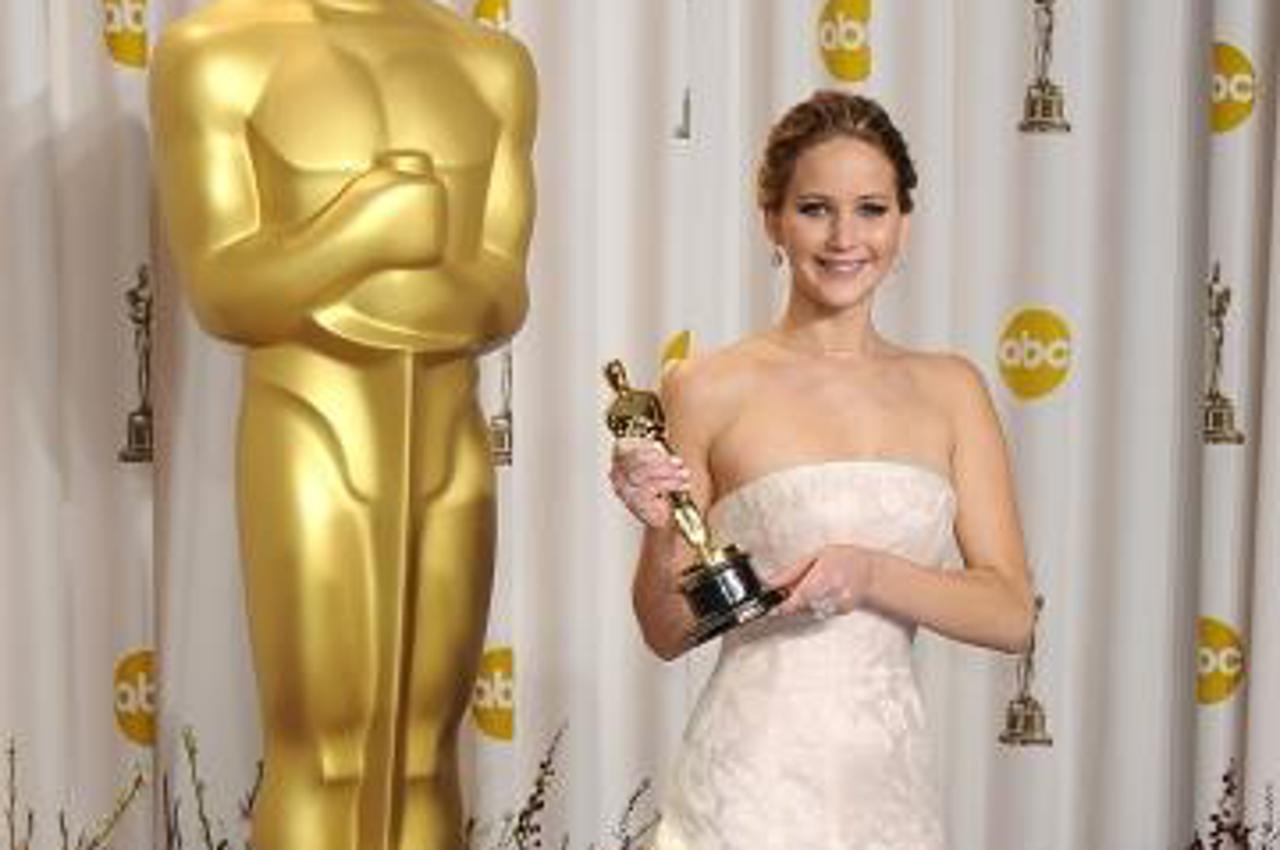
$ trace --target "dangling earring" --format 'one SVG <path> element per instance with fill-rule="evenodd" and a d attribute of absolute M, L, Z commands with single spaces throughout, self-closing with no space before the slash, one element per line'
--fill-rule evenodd
<path fill-rule="evenodd" d="M 781 268 L 786 259 L 785 253 L 779 245 L 775 243 L 772 247 L 771 252 L 771 264 L 776 269 Z"/>

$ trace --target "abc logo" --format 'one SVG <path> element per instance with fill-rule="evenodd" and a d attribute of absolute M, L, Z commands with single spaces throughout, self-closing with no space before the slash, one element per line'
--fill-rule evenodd
<path fill-rule="evenodd" d="M 818 44 L 823 61 L 829 73 L 837 79 L 847 82 L 854 82 L 866 79 L 871 73 L 871 53 L 869 42 L 868 28 L 871 14 L 871 0 L 828 0 L 819 15 L 818 30 Z"/>
<path fill-rule="evenodd" d="M 1212 99 L 1210 121 L 1213 132 L 1221 133 L 1227 132 L 1237 127 L 1247 120 L 1252 112 L 1255 100 L 1256 84 L 1253 66 L 1247 54 L 1233 45 L 1223 42 L 1217 42 L 1213 49 Z"/>
<path fill-rule="evenodd" d="M 114 675 L 114 709 L 118 727 L 125 737 L 139 745 L 150 746 L 155 741 L 156 689 L 154 653 L 151 649 L 139 649 L 123 655 L 116 663 Z"/>
<path fill-rule="evenodd" d="M 514 653 L 512 647 L 506 646 L 487 650 L 482 657 L 473 694 L 472 713 L 477 726 L 487 736 L 500 740 L 508 741 L 514 738 Z"/>
<path fill-rule="evenodd" d="M 146 66 L 147 52 L 147 9 L 146 0 L 104 0 L 104 33 L 107 46 L 114 59 L 120 64 L 140 68 Z"/>
<path fill-rule="evenodd" d="M 1237 633 L 1225 623 L 1209 617 L 1200 617 L 1197 624 L 1197 701 L 1203 705 L 1214 704 L 1227 699 L 1233 694 L 1244 677 L 1245 669 L 1245 655 L 1242 643 Z"/>
<path fill-rule="evenodd" d="M 473 18 L 482 24 L 501 30 L 507 29 L 510 21 L 510 7 L 509 0 L 477 0 L 473 9 Z"/>
<path fill-rule="evenodd" d="M 1050 393 L 1064 380 L 1070 369 L 1072 358 L 1072 347 L 1069 327 L 1059 315 L 1045 308 L 1028 308 L 1018 312 L 1009 320 L 1001 336 L 998 353 L 999 368 L 1003 379 L 1016 396 L 1024 400 L 1032 400 Z"/>

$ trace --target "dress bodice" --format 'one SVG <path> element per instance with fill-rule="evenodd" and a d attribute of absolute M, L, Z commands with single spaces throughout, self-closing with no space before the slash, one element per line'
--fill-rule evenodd
<path fill-rule="evenodd" d="M 767 617 L 727 634 L 717 665 L 686 728 L 683 746 L 671 775 L 655 850 L 939 850 L 943 847 L 921 705 L 911 663 L 912 627 L 867 609 L 820 621 L 806 615 Z M 947 478 L 924 467 L 900 462 L 857 460 L 795 465 L 753 480 L 721 497 L 707 513 L 719 543 L 733 543 L 748 552 L 761 579 L 831 544 L 848 543 L 889 552 L 929 568 L 958 560 L 954 539 L 955 494 Z"/>

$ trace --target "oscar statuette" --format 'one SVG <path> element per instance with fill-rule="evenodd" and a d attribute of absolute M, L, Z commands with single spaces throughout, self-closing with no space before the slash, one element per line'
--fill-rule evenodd
<path fill-rule="evenodd" d="M 1054 742 L 1047 730 L 1047 717 L 1043 705 L 1031 692 L 1034 673 L 1034 658 L 1036 646 L 1035 632 L 1044 602 L 1043 596 L 1037 595 L 1035 602 L 1035 619 L 1033 623 L 1031 643 L 1024 654 L 1020 657 L 1017 672 L 1018 692 L 1006 707 L 1004 730 L 998 735 L 1001 743 L 1012 746 L 1051 746 Z"/>
<path fill-rule="evenodd" d="M 1053 50 L 1053 34 L 1055 22 L 1054 0 L 1032 0 L 1036 37 L 1034 49 L 1034 77 L 1028 85 L 1024 100 L 1024 114 L 1018 128 L 1023 132 L 1039 133 L 1054 132 L 1070 132 L 1071 127 L 1065 116 L 1065 97 L 1062 87 L 1050 79 L 1049 72 Z"/>
<path fill-rule="evenodd" d="M 716 545 L 706 523 L 687 490 L 668 493 L 675 524 L 681 536 L 695 554 L 696 560 L 681 572 L 679 588 L 695 618 L 695 624 L 686 639 L 688 646 L 696 646 L 733 628 L 761 617 L 787 597 L 784 589 L 765 587 L 754 571 L 748 554 L 732 544 Z M 653 440 L 669 453 L 674 453 L 666 438 L 664 413 L 656 393 L 634 388 L 629 384 L 625 368 L 619 360 L 612 360 L 605 367 L 604 374 L 616 397 L 606 411 L 606 425 L 615 438 L 638 437 Z"/>
<path fill-rule="evenodd" d="M 152 346 L 153 298 L 148 266 L 142 265 L 137 269 L 136 284 L 125 291 L 129 320 L 133 327 L 138 399 L 138 407 L 127 414 L 126 425 L 126 445 L 118 451 L 118 460 L 125 463 L 147 463 L 153 461 L 154 449 L 154 423 L 150 395 L 150 359 Z"/>
<path fill-rule="evenodd" d="M 1236 427 L 1234 403 L 1221 389 L 1226 318 L 1231 302 L 1231 289 L 1221 282 L 1220 265 L 1215 263 L 1212 277 L 1207 283 L 1208 344 L 1207 387 L 1203 401 L 1203 441 L 1208 444 L 1240 445 L 1244 443 L 1245 435 Z"/>

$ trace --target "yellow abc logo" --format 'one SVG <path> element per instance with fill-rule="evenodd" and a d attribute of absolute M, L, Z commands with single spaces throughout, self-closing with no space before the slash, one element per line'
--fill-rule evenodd
<path fill-rule="evenodd" d="M 1254 106 L 1256 91 L 1256 80 L 1252 64 L 1247 54 L 1233 45 L 1218 41 L 1213 48 L 1213 68 L 1210 123 L 1213 131 L 1217 133 L 1227 132 L 1239 126 L 1249 118 Z"/>
<path fill-rule="evenodd" d="M 1001 335 L 998 352 L 999 369 L 1005 384 L 1022 400 L 1033 400 L 1051 392 L 1067 377 L 1072 361 L 1072 348 L 1070 330 L 1066 322 L 1057 313 L 1045 308 L 1035 307 L 1021 310 L 1012 316 Z"/>
<path fill-rule="evenodd" d="M 1228 625 L 1214 618 L 1200 617 L 1197 624 L 1197 701 L 1204 706 L 1228 699 L 1235 691 L 1245 675 L 1245 651 L 1239 635 Z"/>
<path fill-rule="evenodd" d="M 827 0 L 819 16 L 817 36 L 819 48 L 824 64 L 831 75 L 837 79 L 847 82 L 857 82 L 867 78 L 871 71 L 871 50 L 869 42 L 869 24 L 871 16 L 871 0 Z"/>
<path fill-rule="evenodd" d="M 146 746 L 152 745 L 155 740 L 157 690 L 155 676 L 155 653 L 149 649 L 139 649 L 121 656 L 116 663 L 114 674 L 114 710 L 118 727 L 124 736 L 135 743 Z"/>
<path fill-rule="evenodd" d="M 484 734 L 496 739 L 507 741 L 514 739 L 514 650 L 508 646 L 501 646 L 486 651 L 482 657 L 473 694 L 472 713 L 477 726 Z"/>
<path fill-rule="evenodd" d="M 481 23 L 500 30 L 505 30 L 510 24 L 510 5 L 509 0 L 477 0 L 473 9 L 473 18 Z"/>
<path fill-rule="evenodd" d="M 104 31 L 106 43 L 111 54 L 118 63 L 133 67 L 145 67 L 147 60 L 147 0 L 104 0 Z"/>

